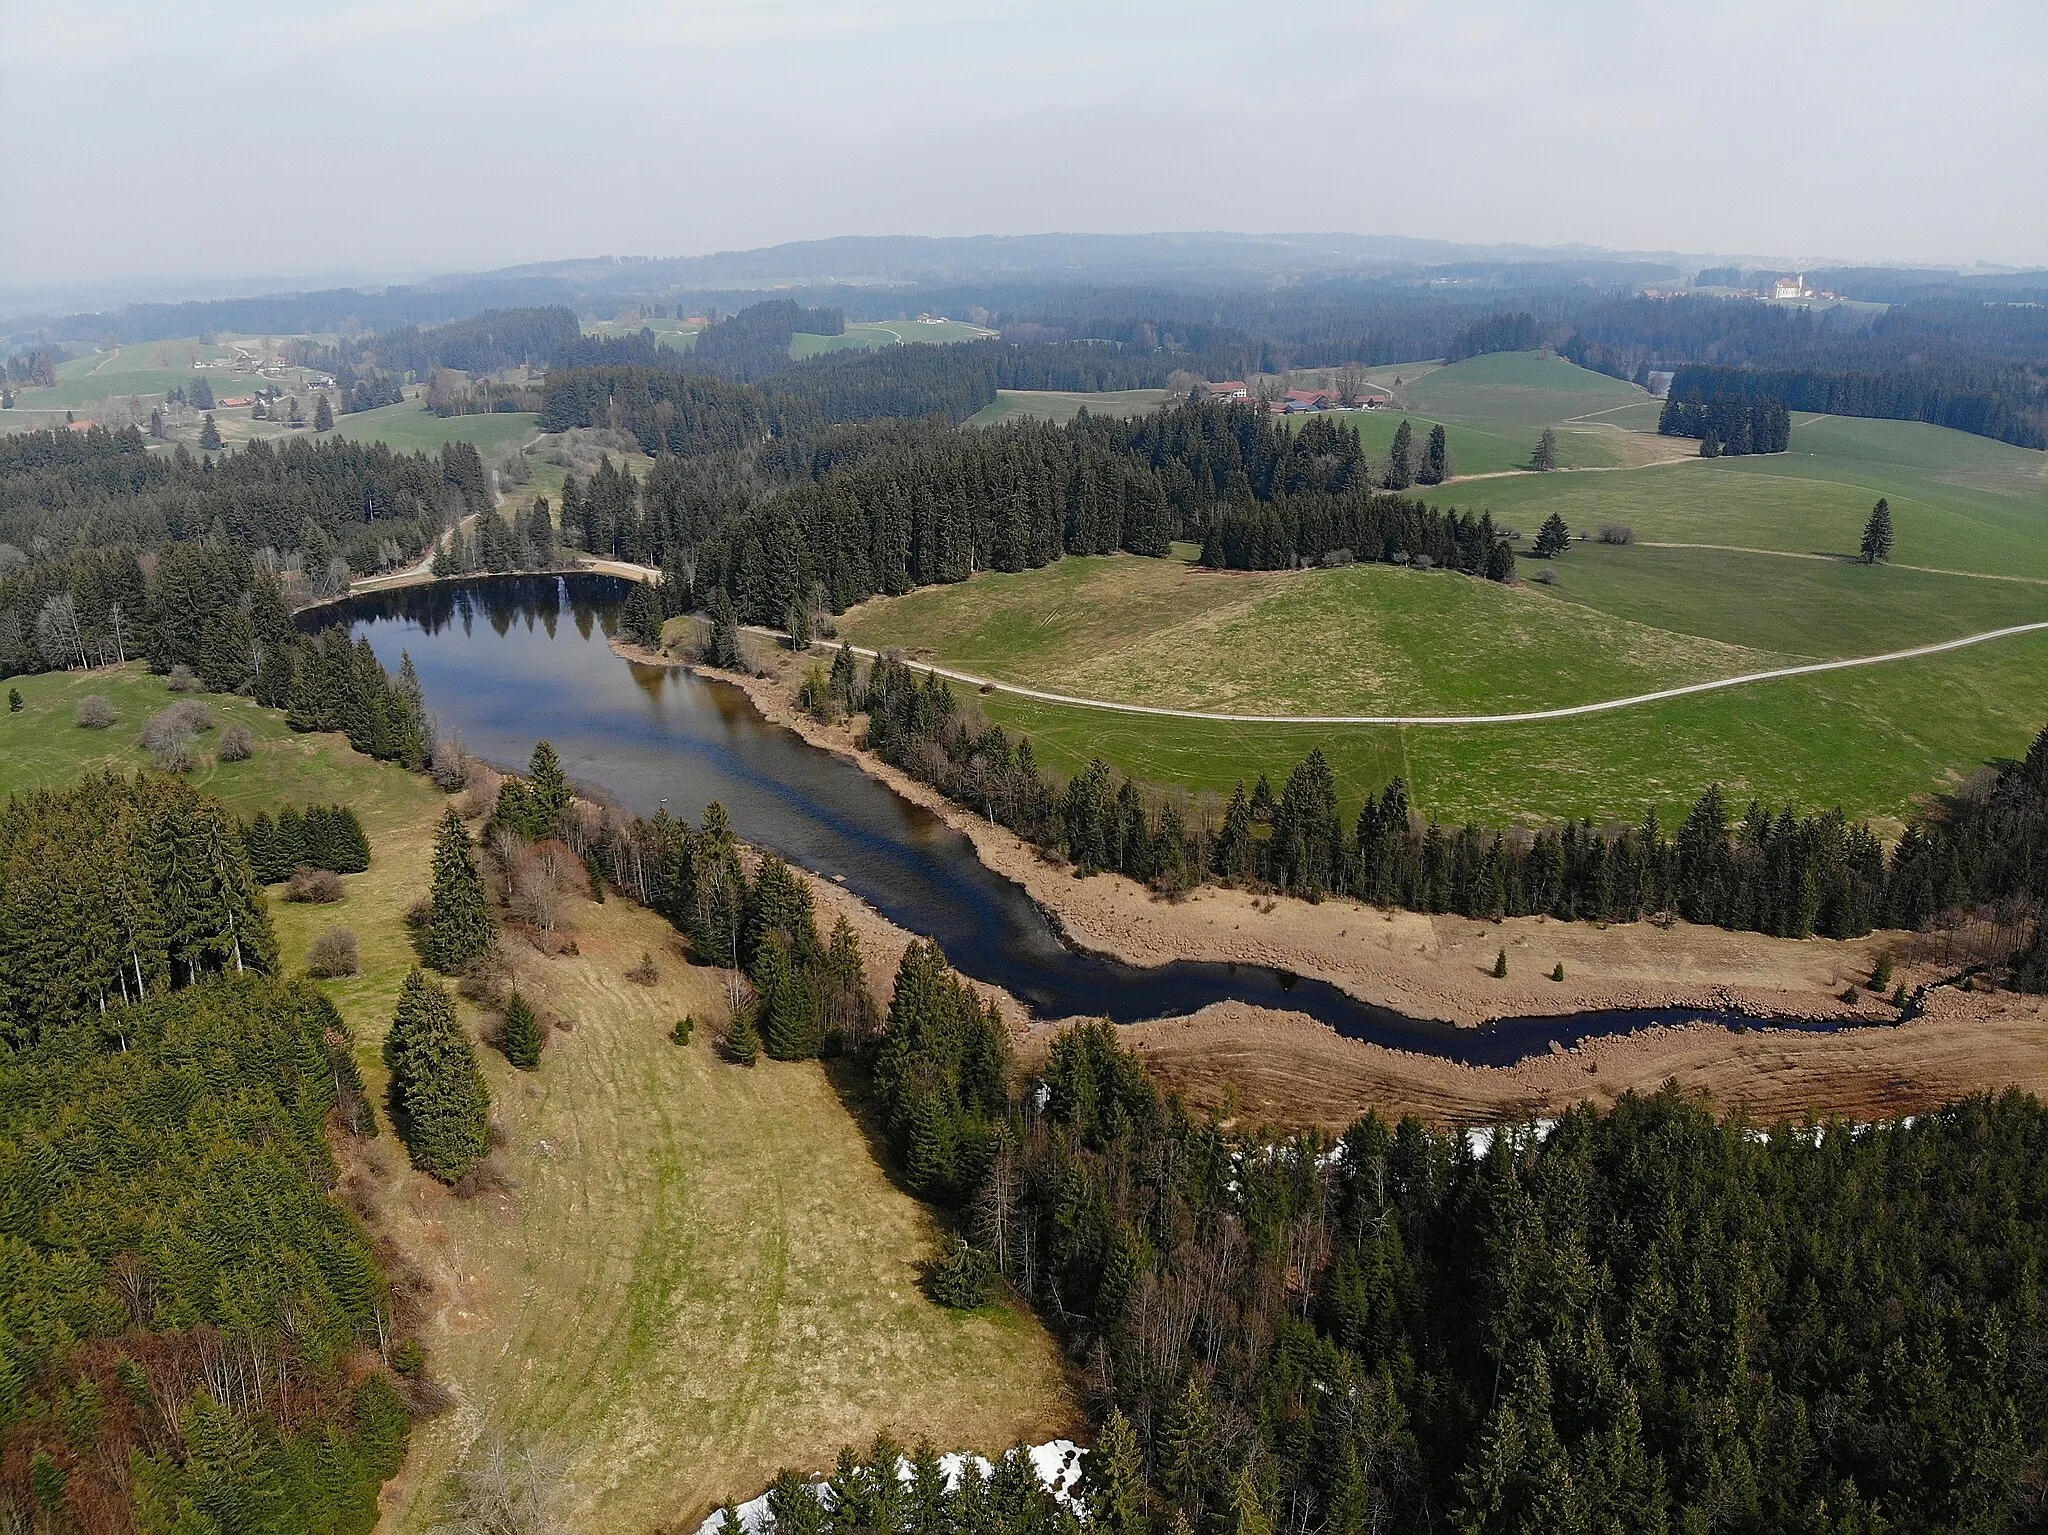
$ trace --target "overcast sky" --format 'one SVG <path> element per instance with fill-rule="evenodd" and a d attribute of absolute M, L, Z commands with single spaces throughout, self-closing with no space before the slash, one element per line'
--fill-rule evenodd
<path fill-rule="evenodd" d="M 692 254 L 835 234 L 1189 230 L 1324 231 L 1840 258 L 2048 263 L 2048 3 L 1723 0 L 1690 5 L 1206 0 L 681 0 L 677 3 L 488 3 L 484 0 L 195 0 L 67 6 L 0 0 L 0 94 L 10 143 L 0 153 L 0 287 L 122 277 L 457 270 L 574 254 Z"/>

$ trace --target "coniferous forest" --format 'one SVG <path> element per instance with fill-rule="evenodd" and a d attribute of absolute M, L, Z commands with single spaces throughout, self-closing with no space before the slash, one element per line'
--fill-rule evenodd
<path fill-rule="evenodd" d="M 1915 1121 L 1865 1128 L 1722 1123 L 1674 1090 L 1475 1139 L 1367 1115 L 1340 1137 L 1246 1135 L 1197 1118 L 1160 1093 L 1109 1024 L 1081 1025 L 1058 1038 L 1037 1092 L 1004 1090 L 1000 1060 L 937 956 L 912 948 L 899 971 L 887 1034 L 873 1062 L 902 1176 L 954 1212 L 974 1244 L 945 1266 L 996 1274 L 1061 1332 L 1104 1420 L 1083 1488 L 1091 1530 L 1554 1531 L 2023 1530 L 2042 1519 L 2048 1403 L 2029 1362 L 2048 1346 L 2038 1275 L 2048 1244 L 2048 1112 L 2031 1097 L 1975 1098 Z M 1075 1521 L 1008 1466 L 949 1495 L 927 1475 L 902 1484 L 844 1456 L 824 1515 L 779 1485 L 777 1530 L 1062 1529 Z"/>

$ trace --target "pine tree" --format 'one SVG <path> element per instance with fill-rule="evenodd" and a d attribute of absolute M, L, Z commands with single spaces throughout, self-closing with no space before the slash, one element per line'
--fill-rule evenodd
<path fill-rule="evenodd" d="M 318 395 L 313 420 L 313 424 L 315 432 L 326 432 L 332 430 L 335 424 L 333 412 L 327 395 L 323 392 Z"/>
<path fill-rule="evenodd" d="M 391 1109 L 414 1166 L 443 1182 L 453 1183 L 489 1151 L 489 1095 L 472 1048 L 457 1021 L 451 997 L 415 967 L 404 981 L 383 1052 L 391 1075 Z"/>
<path fill-rule="evenodd" d="M 1555 431 L 1546 427 L 1541 433 L 1531 459 L 1531 467 L 1538 472 L 1549 472 L 1557 469 L 1557 443 Z"/>
<path fill-rule="evenodd" d="M 444 973 L 454 974 L 489 951 L 496 938 L 495 929 L 467 830 L 451 806 L 444 816 L 436 838 L 430 911 L 420 941 L 421 956 L 431 967 Z"/>
<path fill-rule="evenodd" d="M 507 1001 L 501 1036 L 503 1051 L 508 1061 L 519 1070 L 532 1071 L 539 1067 L 543 1043 L 543 1034 L 532 1005 L 516 990 Z"/>
<path fill-rule="evenodd" d="M 1533 551 L 1536 556 L 1542 558 L 1554 558 L 1566 551 L 1570 541 L 1569 529 L 1559 513 L 1553 511 L 1541 526 Z"/>
<path fill-rule="evenodd" d="M 199 446 L 204 450 L 220 450 L 223 446 L 223 441 L 211 411 L 207 412 L 203 418 L 199 441 Z"/>
<path fill-rule="evenodd" d="M 1880 498 L 1873 508 L 1863 533 L 1860 547 L 1863 563 L 1870 564 L 1889 560 L 1893 546 L 1893 526 L 1887 498 Z"/>

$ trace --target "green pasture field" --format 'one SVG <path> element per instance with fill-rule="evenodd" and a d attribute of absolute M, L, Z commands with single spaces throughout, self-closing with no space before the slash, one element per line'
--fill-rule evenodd
<path fill-rule="evenodd" d="M 1190 572 L 1174 561 L 1084 560 L 863 606 L 845 624 L 858 643 L 899 645 L 927 660 L 1053 692 L 1240 713 L 1506 713 L 1650 691 L 1683 681 L 1898 650 L 2048 618 L 2048 455 L 1914 423 L 1800 417 L 1790 455 L 1478 480 L 1443 497 L 1531 532 L 1555 508 L 1578 530 L 1626 522 L 1640 541 L 1623 547 L 1578 542 L 1557 562 L 1519 561 L 1519 574 L 1556 580 L 1512 592 L 1464 578 L 1372 567 L 1273 575 Z M 1350 804 L 1404 772 L 1432 813 L 1497 821 L 1679 809 L 1709 784 L 1898 823 L 1916 803 L 2025 748 L 2048 718 L 2048 635 L 2028 635 L 1933 656 L 1549 722 L 1471 727 L 1264 726 L 1134 716 L 988 694 L 974 701 L 990 717 L 1033 734 L 1047 763 L 1071 771 L 1099 753 L 1135 779 L 1219 793 L 1262 770 L 1282 774 L 1313 745 L 1329 752 Z M 1899 535 L 1895 564 L 1870 567 L 1846 558 L 1877 495 L 1889 495 Z M 1669 549 L 1658 542 L 1735 546 Z"/>
<path fill-rule="evenodd" d="M 2048 454 L 1922 423 L 1795 415 L 1789 453 L 1683 461 L 1619 473 L 1510 476 L 1473 485 L 1465 500 L 1530 535 L 1553 509 L 1575 530 L 1592 532 L 1609 522 L 1632 526 L 1640 539 L 1854 556 L 1870 509 L 1880 496 L 1889 499 L 1896 535 L 1893 560 L 1900 564 L 2048 580 Z"/>
<path fill-rule="evenodd" d="M 1330 759 L 1347 816 L 1396 774 L 1407 776 L 1420 810 L 1450 822 L 1471 818 L 1485 824 L 1540 823 L 1572 815 L 1630 822 L 1654 805 L 1669 826 L 1706 787 L 1718 782 L 1733 799 L 1834 807 L 1895 832 L 1918 803 L 1957 787 L 1987 763 L 2020 755 L 2048 719 L 2048 632 L 1905 662 L 1772 682 L 1561 721 L 1475 727 L 1351 727 L 1261 726 L 1138 717 L 958 689 L 961 696 L 993 721 L 1032 737 L 1043 765 L 1070 774 L 1098 755 L 1137 780 L 1226 796 L 1234 783 L 1268 772 L 1277 784 L 1309 750 L 1320 746 Z"/>
<path fill-rule="evenodd" d="M 1062 693 L 1154 706 L 1234 713 L 1315 714 L 1496 713 L 1571 705 L 1786 664 L 1784 657 L 1663 630 L 1459 574 L 1364 563 L 1334 570 L 1258 573 L 1213 571 L 1179 561 L 1114 556 L 1065 559 L 1033 572 L 978 574 L 970 581 L 867 603 L 840 622 L 841 633 L 869 649 L 893 647 L 982 676 Z"/>
<path fill-rule="evenodd" d="M 446 442 L 474 443 L 487 460 L 496 449 L 507 444 L 521 446 L 535 435 L 537 418 L 534 413 L 498 413 L 437 417 L 414 398 L 402 403 L 356 413 L 337 415 L 333 436 L 364 442 L 382 442 L 397 452 L 436 451 Z"/>
<path fill-rule="evenodd" d="M 1718 550 L 1605 545 L 1577 543 L 1558 561 L 1519 560 L 1519 575 L 1548 570 L 1556 585 L 1531 587 L 1575 612 L 1587 608 L 1657 629 L 1810 660 L 1876 654 L 2019 624 L 2048 620 L 2048 585 L 1916 570 L 1892 565 Z"/>
<path fill-rule="evenodd" d="M 1488 354 L 1437 368 L 1395 390 L 1396 405 L 1411 406 L 1452 422 L 1462 422 L 1528 438 L 1531 447 L 1542 428 L 1647 401 L 1648 393 L 1634 385 L 1578 366 L 1563 358 L 1530 352 Z"/>
<path fill-rule="evenodd" d="M 657 345 L 685 352 L 693 346 L 696 335 L 703 328 L 700 323 L 669 317 L 630 323 L 615 321 L 584 321 L 582 327 L 584 335 L 614 337 L 637 334 L 643 329 L 651 329 L 655 334 Z"/>
<path fill-rule="evenodd" d="M 906 319 L 890 321 L 847 322 L 844 335 L 822 336 L 799 332 L 791 340 L 790 355 L 797 360 L 841 350 L 870 350 L 895 344 L 947 344 L 984 339 L 997 333 L 967 322 L 948 319 L 929 322 Z"/>
<path fill-rule="evenodd" d="M 998 390 L 998 398 L 969 418 L 965 426 L 989 426 L 1013 420 L 1026 419 L 1064 423 L 1075 418 L 1083 408 L 1096 415 L 1135 416 L 1151 412 L 1167 401 L 1166 389 L 1137 389 L 1123 391 L 1083 392 Z"/>

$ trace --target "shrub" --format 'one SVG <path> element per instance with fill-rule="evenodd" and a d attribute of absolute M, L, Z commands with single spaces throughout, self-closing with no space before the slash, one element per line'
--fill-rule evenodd
<path fill-rule="evenodd" d="M 670 1041 L 679 1046 L 688 1046 L 691 1042 L 695 1025 L 694 1015 L 687 1015 L 674 1025 L 670 1033 Z"/>
<path fill-rule="evenodd" d="M 179 741 L 189 744 L 191 738 L 213 729 L 215 722 L 211 709 L 205 704 L 196 700 L 184 700 L 156 712 L 145 723 L 139 740 L 143 748 L 152 753 Z"/>
<path fill-rule="evenodd" d="M 331 904 L 342 900 L 346 891 L 341 877 L 329 870 L 301 867 L 293 873 L 286 885 L 285 898 L 288 902 L 314 904 Z"/>
<path fill-rule="evenodd" d="M 1631 545 L 1636 541 L 1636 532 L 1632 526 L 1618 523 L 1608 523 L 1601 526 L 1598 533 L 1598 541 L 1603 544 L 1622 546 Z"/>
<path fill-rule="evenodd" d="M 236 762 L 248 760 L 253 756 L 253 736 L 248 725 L 236 722 L 223 731 L 216 749 L 217 760 L 221 762 Z"/>
<path fill-rule="evenodd" d="M 1562 982 L 1565 978 L 1565 968 L 1560 960 L 1555 966 L 1550 978 L 1555 982 Z"/>
<path fill-rule="evenodd" d="M 80 700 L 75 709 L 75 722 L 80 728 L 95 729 L 104 729 L 115 723 L 119 716 L 111 701 L 103 695 L 93 694 Z"/>
<path fill-rule="evenodd" d="M 309 974 L 318 978 L 341 978 L 357 975 L 360 966 L 359 945 L 355 934 L 347 928 L 330 928 L 316 940 L 309 954 L 307 969 Z"/>
<path fill-rule="evenodd" d="M 199 683 L 190 667 L 181 663 L 172 666 L 167 679 L 167 687 L 170 692 L 179 693 L 199 691 Z"/>
<path fill-rule="evenodd" d="M 660 972 L 650 952 L 643 951 L 643 955 L 639 963 L 626 973 L 626 978 L 640 985 L 652 987 L 660 981 Z"/>
<path fill-rule="evenodd" d="M 153 765 L 161 772 L 174 775 L 182 775 L 190 771 L 196 763 L 189 737 L 174 737 L 152 748 L 149 753 Z"/>
<path fill-rule="evenodd" d="M 997 1286 L 996 1268 L 990 1254 L 956 1237 L 946 1253 L 926 1266 L 923 1276 L 927 1293 L 937 1303 L 959 1310 L 972 1310 L 988 1304 L 994 1297 Z"/>

